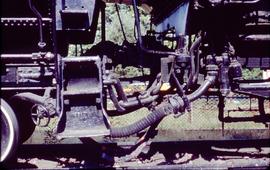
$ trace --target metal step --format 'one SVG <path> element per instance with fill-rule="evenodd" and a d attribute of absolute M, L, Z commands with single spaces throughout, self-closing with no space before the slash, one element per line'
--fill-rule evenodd
<path fill-rule="evenodd" d="M 63 91 L 63 95 L 66 96 L 83 95 L 94 94 L 98 94 L 101 92 L 102 88 L 100 83 L 97 78 L 75 78 L 70 80 L 69 80 L 65 91 Z"/>
<path fill-rule="evenodd" d="M 109 135 L 110 131 L 108 128 L 108 121 L 105 117 L 103 113 L 103 107 L 101 102 L 103 101 L 102 90 L 101 64 L 101 59 L 97 56 L 86 56 L 82 57 L 67 57 L 62 59 L 63 65 L 62 73 L 64 80 L 61 93 L 61 106 L 62 104 L 60 119 L 57 128 L 58 138 L 69 138 L 76 137 L 74 138 L 89 137 Z"/>
<path fill-rule="evenodd" d="M 77 107 L 72 107 L 69 109 L 71 110 L 66 112 L 66 117 L 65 128 L 63 132 L 58 134 L 58 138 L 65 138 L 78 137 L 76 138 L 85 137 L 103 136 L 111 134 L 110 133 L 110 131 L 105 123 L 105 119 L 103 115 L 101 110 L 98 110 L 96 106 L 75 106 Z"/>

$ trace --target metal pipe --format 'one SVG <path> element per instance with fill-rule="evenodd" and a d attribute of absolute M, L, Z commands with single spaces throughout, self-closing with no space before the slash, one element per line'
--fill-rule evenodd
<path fill-rule="evenodd" d="M 126 95 L 121 84 L 120 80 L 118 78 L 114 78 L 115 81 L 116 79 L 116 83 L 114 84 L 117 94 L 121 99 L 122 100 L 125 102 L 129 101 L 128 100 Z"/>
<path fill-rule="evenodd" d="M 104 82 L 103 83 L 109 86 L 112 85 L 114 85 L 115 88 L 117 93 L 118 97 L 125 102 L 129 101 L 128 100 L 126 95 L 121 84 L 120 80 L 116 77 L 112 77 L 112 79 L 108 79 L 104 80 Z"/>
<path fill-rule="evenodd" d="M 160 81 L 151 92 L 151 93 L 149 94 L 154 95 L 158 94 L 162 85 L 162 84 Z"/>
<path fill-rule="evenodd" d="M 196 64 L 197 64 L 195 69 L 195 73 L 193 77 L 192 82 L 193 84 L 197 81 L 199 73 L 200 63 L 199 50 L 197 51 L 196 60 Z M 199 43 L 197 49 L 198 49 L 202 40 L 202 37 L 199 37 L 196 41 Z"/>
<path fill-rule="evenodd" d="M 25 54 L 2 54 L 0 55 L 2 63 L 3 62 L 12 62 L 12 64 L 17 63 L 33 62 L 34 61 L 41 60 L 52 61 L 50 60 L 54 59 L 54 55 L 50 52 L 45 53 L 41 53 L 37 52 L 39 53 Z"/>
<path fill-rule="evenodd" d="M 117 111 L 122 112 L 126 111 L 126 109 L 119 105 L 119 102 L 117 98 L 114 93 L 112 88 L 110 84 L 108 87 L 109 95 L 114 105 L 117 110 Z"/>
<path fill-rule="evenodd" d="M 133 98 L 132 98 L 127 102 L 119 101 L 119 105 L 125 108 L 129 108 L 138 106 L 139 105 L 144 105 L 148 104 L 152 102 L 158 98 L 158 95 L 153 95 L 155 96 L 151 96 L 141 99 L 137 98 L 139 97 Z"/>
<path fill-rule="evenodd" d="M 125 102 L 121 100 L 122 101 L 118 101 L 115 95 L 111 86 L 108 86 L 109 94 L 111 99 L 114 104 L 115 108 L 120 112 L 125 112 L 129 109 L 131 109 L 139 106 L 148 104 L 152 102 L 158 98 L 158 95 L 150 96 L 148 96 L 144 98 L 138 98 L 141 96 L 137 97 L 131 98 L 127 101 Z"/>
<path fill-rule="evenodd" d="M 122 19 L 121 18 L 118 5 L 119 4 L 115 3 L 115 7 L 117 14 L 120 25 L 121 30 L 125 41 L 127 41 L 127 40 L 124 28 L 123 27 Z"/>
<path fill-rule="evenodd" d="M 141 32 L 140 23 L 139 14 L 137 6 L 137 0 L 132 0 L 132 3 L 134 11 L 135 21 L 136 27 L 138 38 L 139 47 L 143 46 L 142 45 L 142 39 Z"/>
<path fill-rule="evenodd" d="M 248 1 L 240 0 L 230 0 L 228 1 L 224 1 L 225 4 L 252 4 L 257 3 L 262 0 L 252 0 Z"/>
<path fill-rule="evenodd" d="M 24 63 L 12 64 L 14 63 L 10 64 L 5 64 L 6 67 L 37 67 L 44 66 L 46 65 L 37 64 L 33 63 L 29 64 Z M 50 67 L 54 67 L 54 63 L 51 63 L 47 65 L 46 66 Z"/>
<path fill-rule="evenodd" d="M 159 92 L 162 85 L 161 80 L 160 82 L 161 74 L 162 73 L 159 73 L 154 81 L 151 86 L 151 88 L 150 86 L 147 90 L 148 94 L 153 95 L 155 95 Z"/>
<path fill-rule="evenodd" d="M 178 56 L 181 54 L 179 52 L 165 51 L 150 50 L 145 48 L 146 47 L 141 46 L 140 49 L 141 47 L 142 51 L 150 54 L 163 55 L 169 55 Z"/>
<path fill-rule="evenodd" d="M 155 79 L 151 85 L 147 90 L 148 93 L 150 93 L 154 90 L 158 83 L 157 79 Z"/>
<path fill-rule="evenodd" d="M 43 40 L 43 30 L 42 25 L 43 23 L 41 14 L 39 12 L 35 7 L 34 5 L 33 7 L 32 0 L 28 0 L 28 2 L 29 6 L 32 11 L 36 16 L 38 20 L 39 24 L 39 31 L 40 39 L 38 43 L 38 45 L 41 49 L 45 47 L 46 45 L 46 44 Z"/>
<path fill-rule="evenodd" d="M 45 90 L 49 87 L 1 87 L 0 89 L 1 91 L 5 91 L 10 90 L 11 91 L 12 90 L 17 91 L 21 90 L 22 91 L 29 90 L 27 91 L 32 90 L 38 90 L 36 91 L 41 90 Z M 56 89 L 55 87 L 51 87 L 49 88 Z"/>
<path fill-rule="evenodd" d="M 0 55 L 1 57 L 1 62 L 5 62 L 4 63 L 8 62 L 12 62 L 12 64 L 17 63 L 28 62 L 32 62 L 33 60 L 33 55 L 31 54 L 2 54 Z"/>
<path fill-rule="evenodd" d="M 182 96 L 184 95 L 184 93 L 183 89 L 176 76 L 173 72 L 172 74 L 172 77 L 174 81 L 179 95 Z"/>
<path fill-rule="evenodd" d="M 217 75 L 209 75 L 211 76 L 207 76 L 206 79 L 198 89 L 192 93 L 188 95 L 187 96 L 187 97 L 190 102 L 195 100 L 199 98 L 202 95 L 208 90 L 210 86 L 214 84 L 217 77 Z"/>
<path fill-rule="evenodd" d="M 56 62 L 56 97 L 57 95 L 56 100 L 56 113 L 60 116 L 62 116 L 63 106 L 64 106 L 63 95 L 62 93 L 64 84 L 63 79 L 63 73 L 64 65 L 62 61 L 62 57 L 59 55 L 57 55 Z"/>
<path fill-rule="evenodd" d="M 136 107 L 140 105 L 144 105 L 152 102 L 157 99 L 157 96 L 148 96 L 144 98 L 142 98 L 136 97 L 128 99 L 128 101 L 126 101 L 120 100 L 119 102 L 116 96 L 113 91 L 111 86 L 108 86 L 109 94 L 111 99 L 114 104 L 115 108 L 120 112 L 124 112 L 128 110 L 126 109 L 130 109 Z"/>
<path fill-rule="evenodd" d="M 105 10 L 106 6 L 103 2 L 102 4 L 101 11 L 101 37 L 103 38 L 101 38 L 104 43 L 106 40 L 106 17 Z"/>
<path fill-rule="evenodd" d="M 193 81 L 195 74 L 196 76 L 195 71 L 196 71 L 195 64 L 194 59 L 195 61 L 195 56 L 194 52 L 196 48 L 197 49 L 199 46 L 201 42 L 201 37 L 200 37 L 195 40 L 195 41 L 192 45 L 190 49 L 191 63 L 191 70 L 187 83 L 186 88 L 187 90 L 192 83 L 193 85 Z M 199 64 L 198 62 L 197 66 Z"/>
<path fill-rule="evenodd" d="M 78 62 L 88 62 L 99 61 L 100 59 L 100 57 L 98 56 L 90 56 L 92 57 L 85 56 L 82 56 L 78 57 L 70 57 L 62 58 L 62 61 L 66 63 L 70 62 L 71 63 L 76 62 L 80 63 Z"/>
<path fill-rule="evenodd" d="M 15 99 L 16 98 L 26 101 L 36 104 L 41 104 L 43 105 L 46 98 L 43 97 L 29 92 L 24 92 L 26 93 L 20 93 L 13 96 L 11 97 Z"/>
<path fill-rule="evenodd" d="M 109 93 L 111 99 L 114 104 L 115 108 L 120 112 L 126 112 L 128 108 L 129 109 L 142 105 L 148 104 L 152 102 L 158 98 L 158 95 L 153 95 L 156 94 L 157 94 L 160 88 L 161 84 L 162 83 L 157 83 L 159 78 L 160 78 L 161 75 L 159 74 L 158 73 L 157 78 L 155 81 L 156 83 L 153 83 L 149 89 L 147 89 L 146 93 L 137 97 L 130 98 L 128 99 L 122 87 L 121 83 L 119 79 L 114 77 L 113 79 L 106 80 L 105 83 L 106 84 L 108 85 L 108 89 Z M 121 100 L 119 102 L 113 90 L 111 85 L 114 85 L 118 96 L 119 96 Z M 152 94 L 151 96 L 149 95 Z"/>
<path fill-rule="evenodd" d="M 1 54 L 1 59 L 28 59 L 26 58 L 31 59 L 32 59 L 33 55 L 31 54 Z"/>

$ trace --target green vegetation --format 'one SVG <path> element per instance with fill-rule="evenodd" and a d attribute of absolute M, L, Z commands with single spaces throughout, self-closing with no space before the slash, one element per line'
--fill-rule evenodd
<path fill-rule="evenodd" d="M 120 22 L 117 14 L 115 5 L 113 4 L 106 4 L 106 40 L 108 40 L 118 44 L 121 45 L 124 40 L 124 37 L 121 28 Z M 135 22 L 134 15 L 132 6 L 130 6 L 122 4 L 118 4 L 119 13 L 121 18 L 125 34 L 128 42 L 132 43 L 136 43 L 136 39 Z M 99 17 L 99 20 L 94 44 L 90 44 L 82 45 L 82 49 L 81 50 L 80 45 L 77 45 L 77 54 L 78 56 L 83 53 L 87 50 L 91 48 L 93 45 L 101 41 L 101 17 Z M 139 7 L 141 26 L 142 35 L 145 35 L 147 30 L 150 28 L 150 16 L 141 9 Z M 76 56 L 76 46 L 75 44 L 71 44 L 70 43 L 68 56 Z"/>
<path fill-rule="evenodd" d="M 124 41 L 124 37 L 121 28 L 119 19 L 117 14 L 115 5 L 113 4 L 107 4 L 106 11 L 106 39 L 114 42 L 120 44 Z M 135 31 L 135 23 L 134 14 L 132 6 L 129 6 L 121 4 L 122 5 L 118 5 L 119 12 L 123 25 L 123 26 L 127 39 L 128 42 L 134 43 L 136 42 Z M 149 24 L 150 16 L 146 14 L 143 10 L 139 10 L 140 12 L 140 17 L 142 34 L 144 35 L 149 28 Z M 100 38 L 100 37 L 101 36 L 97 37 Z"/>
<path fill-rule="evenodd" d="M 120 77 L 124 77 L 129 78 L 138 76 L 142 76 L 143 74 L 145 75 L 149 75 L 150 73 L 150 69 L 146 68 L 143 68 L 143 72 L 142 74 L 142 70 L 138 68 L 130 66 L 128 67 L 122 68 L 122 64 L 121 66 L 120 64 L 116 66 L 114 72 Z"/>
<path fill-rule="evenodd" d="M 255 68 L 253 69 L 243 69 L 243 78 L 247 80 L 250 79 L 262 79 L 262 70 L 258 69 L 260 68 Z"/>

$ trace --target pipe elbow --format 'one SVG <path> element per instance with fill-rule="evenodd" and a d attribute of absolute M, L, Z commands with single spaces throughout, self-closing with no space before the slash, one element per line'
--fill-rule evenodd
<path fill-rule="evenodd" d="M 30 102 L 36 104 L 44 104 L 45 99 L 44 98 L 44 97 L 28 92 L 24 92 L 26 93 L 20 93 L 13 96 L 12 99 L 18 99 Z"/>
<path fill-rule="evenodd" d="M 199 88 L 195 91 L 189 95 L 187 95 L 187 97 L 189 101 L 193 101 L 197 99 L 205 93 L 215 82 L 217 78 L 217 75 L 208 75 L 205 80 Z"/>

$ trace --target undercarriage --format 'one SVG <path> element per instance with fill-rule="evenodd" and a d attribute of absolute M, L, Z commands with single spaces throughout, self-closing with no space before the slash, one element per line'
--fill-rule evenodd
<path fill-rule="evenodd" d="M 57 126 L 54 131 L 59 139 L 68 138 L 81 138 L 103 136 L 113 138 L 127 137 L 143 131 L 143 136 L 138 140 L 138 145 L 149 140 L 155 136 L 155 129 L 164 117 L 171 115 L 177 118 L 187 113 L 192 114 L 191 104 L 202 96 L 214 95 L 218 97 L 219 122 L 231 122 L 254 121 L 268 125 L 270 121 L 270 114 L 266 112 L 264 102 L 270 100 L 270 78 L 260 79 L 245 79 L 242 73 L 244 69 L 258 68 L 262 70 L 270 69 L 270 36 L 269 32 L 270 24 L 269 2 L 265 0 L 191 0 L 161 1 L 147 0 L 140 3 L 136 0 L 129 1 L 134 9 L 135 29 L 137 41 L 133 43 L 125 41 L 120 45 L 106 39 L 105 9 L 106 3 L 100 0 L 57 1 L 35 1 L 29 0 L 20 2 L 21 8 L 15 7 L 13 1 L 3 1 L 4 10 L 1 20 L 1 43 L 3 47 L 1 53 L 1 140 L 6 145 L 1 145 L 1 161 L 7 161 L 14 153 L 16 147 L 26 141 L 32 134 L 36 126 L 48 126 L 52 117 L 57 119 Z M 232 93 L 244 94 L 258 99 L 259 115 L 247 119 L 244 117 L 235 119 L 224 115 L 225 99 Z M 144 107 L 149 110 L 149 114 L 141 119 L 125 127 L 113 127 L 108 118 L 130 113 Z M 93 45 L 91 49 L 76 56 L 68 56 L 68 44 L 91 44 L 95 41 L 99 16 L 101 21 L 101 41 Z M 142 35 L 140 25 L 140 15 L 138 7 L 144 4 L 151 7 L 151 23 L 154 27 L 147 31 L 146 35 Z M 140 76 L 128 78 L 122 77 L 115 73 L 115 67 L 120 64 L 124 67 L 134 67 L 141 72 Z M 133 82 L 143 82 L 146 86 L 144 90 L 131 94 L 126 94 L 123 84 Z M 113 104 L 108 108 L 108 99 Z M 145 73 L 144 68 L 148 68 L 149 72 Z"/>

